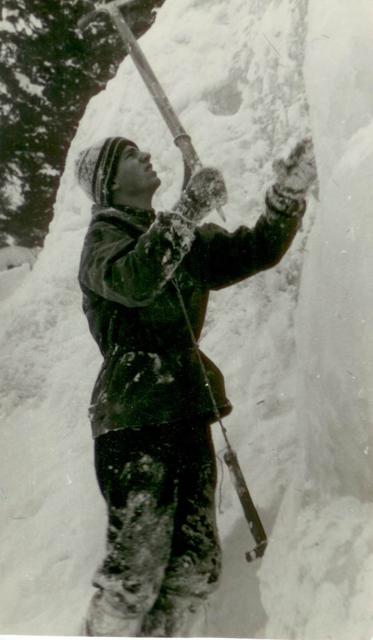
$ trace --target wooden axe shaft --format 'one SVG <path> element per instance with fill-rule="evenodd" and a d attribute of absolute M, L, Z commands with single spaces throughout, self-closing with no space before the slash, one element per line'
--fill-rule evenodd
<path fill-rule="evenodd" d="M 193 145 L 190 137 L 181 124 L 160 83 L 155 75 L 142 50 L 122 14 L 117 3 L 112 1 L 105 5 L 100 5 L 96 10 L 89 13 L 79 21 L 79 26 L 82 28 L 86 27 L 92 19 L 96 17 L 98 12 L 104 12 L 109 14 L 121 37 L 128 53 L 131 57 L 143 80 L 155 102 L 174 139 L 175 145 L 179 147 L 185 162 L 191 174 L 197 169 L 202 167 L 202 164 Z M 224 221 L 225 219 L 224 212 L 220 206 L 217 211 Z"/>
<path fill-rule="evenodd" d="M 142 50 L 123 16 L 119 8 L 120 4 L 112 1 L 106 4 L 100 5 L 94 10 L 90 12 L 79 20 L 79 27 L 82 29 L 86 28 L 90 22 L 96 18 L 99 13 L 107 13 L 111 18 L 126 48 L 156 104 L 161 114 L 173 136 L 175 144 L 180 148 L 186 163 L 191 172 L 197 168 L 202 166 L 200 161 L 189 136 L 181 124 L 164 91 L 147 60 Z"/>
<path fill-rule="evenodd" d="M 122 38 L 126 48 L 156 104 L 161 114 L 173 136 L 175 144 L 179 147 L 188 166 L 192 172 L 197 168 L 201 167 L 202 165 L 196 152 L 189 136 L 181 124 L 160 83 L 155 75 L 142 50 L 123 17 L 118 7 L 113 6 L 110 10 L 110 14 L 115 25 Z"/>

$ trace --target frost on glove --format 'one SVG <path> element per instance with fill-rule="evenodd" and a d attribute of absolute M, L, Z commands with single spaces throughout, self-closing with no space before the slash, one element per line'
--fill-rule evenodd
<path fill-rule="evenodd" d="M 278 189 L 277 185 L 273 185 L 267 190 L 265 199 L 266 205 L 266 209 L 265 216 L 268 222 L 276 221 L 279 215 L 282 216 L 297 218 L 301 220 L 306 208 L 306 203 L 304 198 L 304 194 L 300 192 L 296 195 L 289 195 L 289 191 L 285 196 L 284 192 Z"/>
<path fill-rule="evenodd" d="M 219 170 L 212 168 L 202 168 L 193 175 L 175 206 L 173 210 L 196 224 L 202 221 L 205 216 L 212 210 L 225 205 L 227 201 L 227 192 L 223 176 Z"/>
<path fill-rule="evenodd" d="M 300 200 L 304 199 L 306 193 L 310 187 L 317 184 L 317 171 L 312 142 L 311 138 L 305 138 L 296 145 L 286 160 L 280 159 L 274 161 L 273 165 L 273 169 L 276 175 L 276 182 L 273 188 L 276 193 L 284 197 L 292 198 Z"/>

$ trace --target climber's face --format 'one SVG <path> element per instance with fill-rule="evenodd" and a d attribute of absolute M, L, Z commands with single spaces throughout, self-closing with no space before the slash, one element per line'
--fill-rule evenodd
<path fill-rule="evenodd" d="M 152 195 L 156 190 L 160 186 L 161 182 L 150 161 L 151 156 L 148 152 L 142 151 L 136 147 L 128 144 L 123 150 L 119 161 L 117 170 L 112 187 L 113 194 L 120 195 L 136 196 L 146 193 Z"/>

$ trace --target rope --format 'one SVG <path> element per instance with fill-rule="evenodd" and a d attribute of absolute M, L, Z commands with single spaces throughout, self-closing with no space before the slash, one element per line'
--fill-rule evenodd
<path fill-rule="evenodd" d="M 206 387 L 208 391 L 215 417 L 220 426 L 228 450 L 231 450 L 231 446 L 227 435 L 227 431 L 223 424 L 217 404 L 211 386 L 203 360 L 200 353 L 198 343 L 195 337 L 192 325 L 180 289 L 178 282 L 175 279 L 171 281 L 175 286 L 178 297 L 186 322 L 194 348 L 196 352 L 203 375 Z"/>
<path fill-rule="evenodd" d="M 218 501 L 218 510 L 220 514 L 221 514 L 225 513 L 222 507 L 223 493 L 222 491 L 224 478 L 224 466 L 223 461 L 220 457 L 218 453 L 217 452 L 216 457 L 219 462 L 221 471 L 220 475 L 220 479 L 218 491 L 219 500 Z"/>

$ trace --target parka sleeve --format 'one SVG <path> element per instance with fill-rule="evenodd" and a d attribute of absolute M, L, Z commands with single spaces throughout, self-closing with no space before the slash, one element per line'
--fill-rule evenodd
<path fill-rule="evenodd" d="M 121 229 L 108 222 L 100 220 L 92 223 L 84 242 L 79 269 L 79 281 L 83 289 L 86 287 L 105 299 L 132 307 L 148 305 L 164 286 L 191 247 L 194 236 L 195 225 L 175 213 L 160 213 L 149 229 L 136 240 Z"/>
<path fill-rule="evenodd" d="M 269 189 L 266 196 L 266 209 L 253 228 L 242 226 L 231 233 L 217 225 L 207 224 L 197 227 L 195 239 L 191 251 L 185 259 L 184 263 L 190 273 L 201 286 L 215 290 L 232 285 L 261 271 L 273 267 L 279 262 L 290 246 L 297 231 L 306 208 L 305 200 L 298 201 L 275 194 Z"/>

